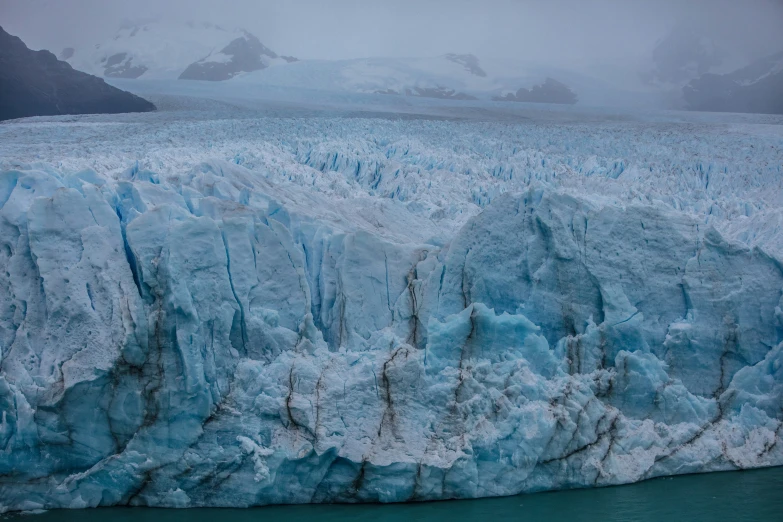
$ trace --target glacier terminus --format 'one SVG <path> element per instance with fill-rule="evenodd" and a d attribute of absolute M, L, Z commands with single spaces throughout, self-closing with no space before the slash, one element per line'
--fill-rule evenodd
<path fill-rule="evenodd" d="M 527 120 L 489 123 L 476 118 L 259 114 L 251 118 L 215 101 L 206 119 L 184 98 L 155 100 L 161 112 L 136 115 L 38 118 L 5 123 L 0 132 L 0 509 L 21 510 L 125 505 L 183 507 L 339 502 L 394 502 L 486 497 L 556 489 L 624 484 L 659 476 L 783 465 L 783 126 L 760 117 L 704 123 L 709 116 L 647 115 L 585 123 L 557 111 Z"/>

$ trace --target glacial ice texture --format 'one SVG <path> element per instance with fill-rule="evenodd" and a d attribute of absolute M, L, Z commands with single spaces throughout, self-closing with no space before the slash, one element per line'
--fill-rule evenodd
<path fill-rule="evenodd" d="M 400 501 L 482 497 L 562 488 L 619 484 L 665 475 L 783 465 L 783 278 L 781 132 L 774 126 L 623 122 L 498 124 L 374 119 L 221 118 L 204 121 L 164 113 L 142 116 L 36 120 L 0 126 L 0 503 L 5 510 L 118 505 L 185 506 L 246 506 L 275 503 Z"/>

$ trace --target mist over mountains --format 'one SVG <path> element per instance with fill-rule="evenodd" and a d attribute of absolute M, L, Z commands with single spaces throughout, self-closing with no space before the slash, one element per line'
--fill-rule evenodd
<path fill-rule="evenodd" d="M 336 0 L 327 4 L 313 1 L 229 0 L 221 6 L 209 0 L 157 2 L 140 0 L 130 3 L 90 0 L 75 0 L 66 4 L 41 0 L 8 3 L 3 13 L 12 30 L 33 47 L 50 49 L 77 69 L 108 79 L 234 81 L 292 89 L 434 98 L 462 101 L 506 101 L 642 108 L 686 109 L 748 107 L 763 111 L 774 110 L 775 85 L 753 89 L 754 103 L 718 103 L 714 100 L 747 94 L 725 94 L 731 85 L 713 76 L 730 75 L 746 67 L 760 68 L 783 49 L 783 36 L 778 29 L 783 19 L 783 5 L 773 0 L 753 0 L 740 4 L 726 0 L 679 2 L 668 0 L 620 3 L 603 0 L 587 3 L 565 1 L 544 5 L 527 1 L 491 0 L 480 4 L 466 0 L 450 2 L 447 8 L 440 2 Z"/>
<path fill-rule="evenodd" d="M 236 78 L 248 83 L 296 88 L 468 101 L 489 100 L 510 102 L 601 105 L 617 105 L 717 111 L 780 112 L 780 65 L 775 53 L 749 62 L 739 53 L 708 35 L 702 27 L 687 20 L 676 25 L 649 50 L 647 62 L 628 74 L 603 74 L 493 56 L 482 57 L 469 53 L 447 53 L 439 56 L 381 57 L 340 60 L 301 60 L 288 55 L 281 55 L 264 43 L 262 37 L 240 28 L 227 28 L 208 22 L 190 22 L 176 23 L 150 20 L 135 24 L 124 24 L 112 38 L 82 48 L 64 47 L 59 54 L 75 68 L 106 78 L 172 80 L 228 81 Z"/>
<path fill-rule="evenodd" d="M 783 113 L 783 50 L 763 55 L 754 59 L 743 58 L 737 50 L 711 37 L 690 20 L 686 20 L 670 31 L 668 35 L 657 44 L 652 53 L 652 69 L 642 74 L 645 81 L 654 86 L 670 93 L 669 103 L 672 108 L 684 108 L 701 111 L 724 112 Z"/>

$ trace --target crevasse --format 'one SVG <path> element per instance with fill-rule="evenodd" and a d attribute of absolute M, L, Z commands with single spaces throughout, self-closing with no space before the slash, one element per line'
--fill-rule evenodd
<path fill-rule="evenodd" d="M 137 167 L 115 177 L 88 170 L 69 172 L 42 165 L 22 165 L 0 173 L 0 503 L 5 510 L 116 505 L 187 506 L 247 506 L 277 503 L 433 500 L 501 495 L 560 488 L 620 484 L 662 475 L 783 465 L 783 265 L 771 247 L 746 245 L 698 216 L 667 204 L 579 195 L 545 182 L 499 192 L 444 238 L 428 237 L 437 227 L 392 198 L 342 202 L 305 184 L 277 182 L 233 162 L 211 161 L 175 174 Z M 301 151 L 298 160 L 319 170 L 336 169 L 370 187 L 390 171 L 360 154 L 358 160 Z"/>

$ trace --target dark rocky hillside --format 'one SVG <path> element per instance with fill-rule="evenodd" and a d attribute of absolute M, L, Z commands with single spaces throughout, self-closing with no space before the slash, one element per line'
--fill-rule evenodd
<path fill-rule="evenodd" d="M 140 112 L 154 111 L 155 107 L 152 103 L 132 94 L 108 85 L 103 79 L 75 70 L 67 63 L 58 59 L 55 55 L 46 50 L 32 51 L 17 37 L 9 34 L 0 27 L 0 120 L 32 116 L 76 114 Z"/>
<path fill-rule="evenodd" d="M 562 83 L 551 78 L 547 78 L 544 83 L 532 87 L 531 89 L 521 88 L 515 93 L 510 93 L 500 97 L 493 97 L 493 101 L 507 101 L 518 102 L 541 103 L 566 104 L 574 104 L 578 101 L 578 97 L 569 87 Z"/>
<path fill-rule="evenodd" d="M 726 75 L 706 74 L 692 81 L 683 88 L 683 96 L 689 109 L 703 111 L 783 114 L 783 52 L 763 58 L 748 66 Z"/>

